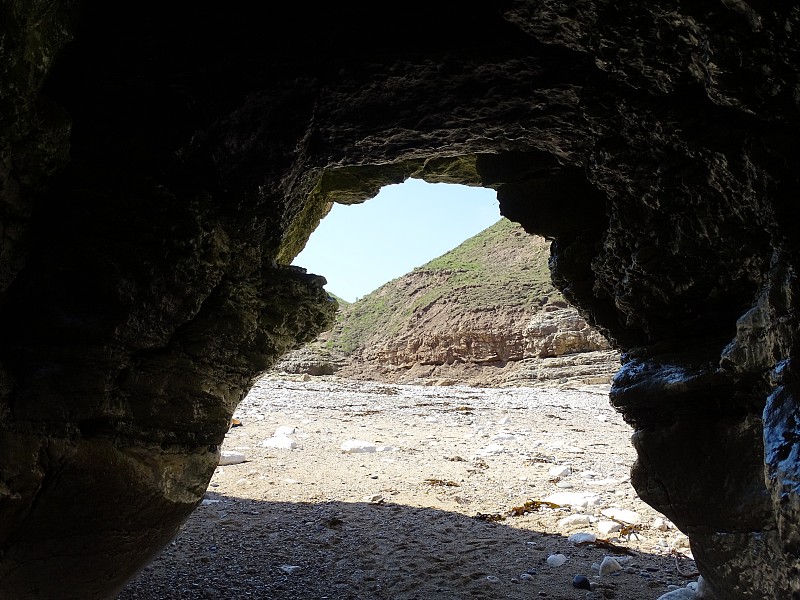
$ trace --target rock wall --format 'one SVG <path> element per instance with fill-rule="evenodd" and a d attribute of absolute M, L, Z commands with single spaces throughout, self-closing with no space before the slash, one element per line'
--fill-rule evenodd
<path fill-rule="evenodd" d="M 606 340 L 572 308 L 558 308 L 550 304 L 551 312 L 542 311 L 532 316 L 524 311 L 484 311 L 466 315 L 455 311 L 448 313 L 448 305 L 438 307 L 443 319 L 432 324 L 426 319 L 420 319 L 418 325 L 376 343 L 344 359 L 336 371 L 340 376 L 404 383 L 450 383 L 461 381 L 473 386 L 540 385 L 558 386 L 608 383 L 619 366 L 619 353 L 610 349 Z"/>
<path fill-rule="evenodd" d="M 174 533 L 202 496 L 231 412 L 257 374 L 329 323 L 333 311 L 318 278 L 287 266 L 332 201 L 357 202 L 408 176 L 494 187 L 504 215 L 553 240 L 552 278 L 567 299 L 624 354 L 610 399 L 636 429 L 637 463 L 633 478 L 641 496 L 687 532 L 703 575 L 721 599 L 791 598 L 800 595 L 798 479 L 798 191 L 800 10 L 790 4 L 721 0 L 636 2 L 535 0 L 473 4 L 404 2 L 386 17 L 370 4 L 215 9 L 175 2 L 7 1 L 0 9 L 0 421 L 0 597 L 108 599 Z"/>
<path fill-rule="evenodd" d="M 540 358 L 555 357 L 574 353 L 608 349 L 608 343 L 580 317 L 574 309 L 565 308 L 549 312 L 542 312 L 530 317 L 525 314 L 486 314 L 479 312 L 468 315 L 458 315 L 454 318 L 445 317 L 433 328 L 421 324 L 418 332 L 414 329 L 392 337 L 379 346 L 365 349 L 362 358 L 374 362 L 402 367 L 418 364 L 438 365 L 465 362 L 480 364 L 516 361 L 534 357 Z M 446 313 L 448 307 L 442 306 L 439 311 Z"/>

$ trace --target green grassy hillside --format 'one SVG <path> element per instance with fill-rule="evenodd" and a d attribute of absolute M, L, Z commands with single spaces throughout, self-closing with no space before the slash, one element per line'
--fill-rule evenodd
<path fill-rule="evenodd" d="M 545 304 L 564 301 L 551 282 L 548 268 L 549 242 L 524 232 L 520 226 L 504 218 L 490 227 L 469 239 L 456 248 L 405 275 L 390 282 L 352 304 L 342 304 L 334 327 L 328 336 L 327 345 L 330 349 L 349 354 L 425 322 L 425 315 L 434 309 L 440 313 L 445 306 L 450 319 L 457 319 L 462 315 L 486 311 L 535 313 Z"/>

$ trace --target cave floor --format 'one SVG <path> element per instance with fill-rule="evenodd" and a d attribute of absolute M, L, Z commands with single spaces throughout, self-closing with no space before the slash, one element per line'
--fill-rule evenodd
<path fill-rule="evenodd" d="M 122 591 L 119 600 L 220 598 L 305 599 L 616 598 L 623 600 L 650 600 L 698 579 L 685 536 L 635 495 L 627 475 L 636 455 L 629 441 L 631 430 L 608 404 L 607 390 L 600 386 L 569 390 L 546 388 L 486 388 L 392 385 L 323 377 L 309 379 L 270 376 L 260 380 L 238 409 L 222 450 L 244 454 L 244 462 L 217 467 L 204 500 L 169 546 Z M 641 517 L 637 532 L 629 537 L 601 529 L 634 519 L 624 513 L 608 513 L 609 509 L 633 511 Z M 606 556 L 614 557 L 622 570 L 600 576 L 597 567 Z M 569 535 L 588 532 L 611 544 L 570 542 Z M 593 585 L 593 593 L 572 586 L 575 575 L 584 575 Z M 549 566 L 547 557 L 561 554 L 567 559 L 561 566 Z M 360 451 L 345 452 L 341 446 L 350 439 Z M 561 521 L 575 514 L 573 525 Z M 273 436 L 280 426 L 285 436 Z"/>

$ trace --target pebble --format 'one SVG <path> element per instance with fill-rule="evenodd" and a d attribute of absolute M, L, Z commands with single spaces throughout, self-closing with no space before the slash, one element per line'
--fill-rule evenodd
<path fill-rule="evenodd" d="M 499 578 L 495 576 L 491 575 L 490 575 L 486 577 L 487 581 L 494 583 L 495 583 L 499 582 Z"/>
<path fill-rule="evenodd" d="M 622 568 L 618 561 L 614 558 L 609 556 L 605 556 L 601 562 L 599 569 L 600 576 L 604 576 L 609 575 L 614 572 L 622 570 Z"/>
<path fill-rule="evenodd" d="M 558 521 L 558 527 L 569 527 L 590 525 L 596 518 L 590 515 L 582 514 L 574 514 L 563 518 Z"/>
<path fill-rule="evenodd" d="M 697 596 L 696 592 L 689 588 L 679 588 L 681 589 L 674 590 L 662 595 L 656 600 L 696 600 L 698 596 Z"/>
<path fill-rule="evenodd" d="M 290 565 L 286 564 L 280 566 L 281 571 L 282 571 L 288 574 L 293 574 L 299 572 L 301 569 L 301 567 L 296 565 Z"/>
<path fill-rule="evenodd" d="M 505 447 L 499 444 L 492 444 L 480 450 L 476 453 L 480 456 L 486 456 L 502 454 L 506 451 Z"/>
<path fill-rule="evenodd" d="M 582 575 L 575 575 L 572 582 L 573 587 L 578 589 L 591 590 L 591 586 L 590 582 L 588 578 Z"/>
<path fill-rule="evenodd" d="M 292 426 L 284 425 L 277 427 L 272 437 L 288 437 L 296 432 L 296 428 Z"/>
<path fill-rule="evenodd" d="M 377 451 L 377 447 L 376 445 L 366 441 L 354 439 L 350 439 L 343 443 L 340 448 L 343 452 L 351 454 L 358 453 L 372 453 Z"/>
<path fill-rule="evenodd" d="M 262 441 L 261 446 L 264 447 L 269 447 L 283 449 L 293 449 L 297 447 L 296 442 L 292 439 L 288 437 L 284 436 L 279 436 L 277 437 L 273 437 Z"/>
<path fill-rule="evenodd" d="M 566 465 L 562 465 L 558 466 L 555 466 L 549 469 L 548 474 L 552 477 L 564 477 L 570 475 L 572 471 L 570 466 Z"/>
<path fill-rule="evenodd" d="M 585 543 L 594 543 L 598 537 L 592 533 L 583 532 L 579 532 L 581 533 L 576 533 L 569 536 L 568 541 L 576 544 Z"/>
<path fill-rule="evenodd" d="M 533 574 L 526 572 L 525 572 L 520 575 L 520 579 L 523 580 L 534 580 L 535 578 Z"/>
<path fill-rule="evenodd" d="M 565 506 L 570 506 L 574 508 L 586 508 L 592 506 L 596 506 L 602 502 L 598 494 L 586 492 L 557 492 L 546 497 L 543 501 Z"/>
<path fill-rule="evenodd" d="M 567 561 L 567 557 L 565 555 L 558 553 L 560 554 L 554 554 L 549 556 L 546 560 L 547 564 L 552 567 L 559 567 L 563 565 Z"/>
<path fill-rule="evenodd" d="M 642 519 L 641 515 L 634 511 L 617 508 L 608 508 L 601 511 L 601 514 L 612 519 L 628 524 L 632 525 L 640 523 Z"/>
<path fill-rule="evenodd" d="M 234 451 L 229 451 L 223 450 L 220 454 L 219 465 L 221 466 L 237 464 L 245 462 L 246 458 L 244 454 L 240 452 Z"/>
<path fill-rule="evenodd" d="M 603 534 L 608 534 L 614 532 L 620 531 L 622 527 L 620 523 L 613 521 L 599 521 L 597 525 L 598 531 Z"/>
<path fill-rule="evenodd" d="M 652 525 L 651 525 L 653 529 L 660 531 L 667 531 L 669 528 L 668 521 L 661 517 L 658 517 L 653 520 Z"/>

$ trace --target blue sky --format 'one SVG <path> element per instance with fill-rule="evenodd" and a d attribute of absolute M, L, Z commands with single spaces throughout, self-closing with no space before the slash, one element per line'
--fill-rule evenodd
<path fill-rule="evenodd" d="M 375 198 L 358 205 L 335 205 L 310 238 L 308 243 L 292 264 L 306 268 L 308 272 L 324 276 L 327 280 L 326 291 L 352 302 L 386 283 L 443 254 L 501 219 L 495 190 L 448 184 L 429 184 L 417 179 L 410 179 L 403 183 L 384 187 Z"/>

